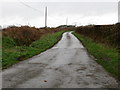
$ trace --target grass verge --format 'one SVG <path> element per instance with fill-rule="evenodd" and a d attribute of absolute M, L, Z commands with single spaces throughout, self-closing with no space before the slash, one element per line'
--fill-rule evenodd
<path fill-rule="evenodd" d="M 12 65 L 21 61 L 29 58 L 38 54 L 39 54 L 44 51 L 50 48 L 56 44 L 60 39 L 62 35 L 65 31 L 59 31 L 61 32 L 57 32 L 52 34 L 48 34 L 43 36 L 38 40 L 34 42 L 29 46 L 16 46 L 16 43 L 11 39 L 13 38 L 7 37 L 3 37 L 2 40 L 2 49 L 3 47 L 2 54 L 2 69 L 4 69 L 10 67 Z"/>
<path fill-rule="evenodd" d="M 97 60 L 96 59 L 97 63 L 101 64 L 108 72 L 109 72 L 115 77 L 119 80 L 120 80 L 120 70 L 119 72 L 120 65 L 120 61 L 118 57 L 118 51 L 115 49 L 110 48 L 102 44 L 98 43 L 97 43 L 91 39 L 82 35 L 78 34 L 74 32 L 73 33 L 83 44 L 91 55 L 93 55 Z"/>

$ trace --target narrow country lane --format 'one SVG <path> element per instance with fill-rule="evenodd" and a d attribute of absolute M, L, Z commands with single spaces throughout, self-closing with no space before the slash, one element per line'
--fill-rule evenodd
<path fill-rule="evenodd" d="M 103 68 L 103 67 L 96 63 L 96 61 L 88 54 L 86 50 L 78 39 L 70 32 L 66 32 L 65 34 L 64 32 L 62 39 L 59 41 L 57 45 L 56 45 L 52 48 L 34 57 L 27 60 L 21 62 L 15 65 L 10 68 L 3 71 L 2 74 L 2 84 L 3 88 L 116 88 L 117 86 L 117 81 L 106 72 Z"/>

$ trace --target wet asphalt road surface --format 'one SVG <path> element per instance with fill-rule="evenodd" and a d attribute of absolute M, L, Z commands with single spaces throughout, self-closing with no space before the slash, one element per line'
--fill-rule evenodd
<path fill-rule="evenodd" d="M 98 64 L 96 62 L 87 52 L 86 50 L 81 43 L 75 36 L 70 33 L 72 32 L 66 32 L 65 34 L 64 32 L 62 39 L 52 48 L 42 53 L 27 60 L 21 62 L 7 69 L 2 72 L 2 83 L 3 88 L 114 88 L 118 87 L 117 82 L 112 76 L 108 73 Z"/>

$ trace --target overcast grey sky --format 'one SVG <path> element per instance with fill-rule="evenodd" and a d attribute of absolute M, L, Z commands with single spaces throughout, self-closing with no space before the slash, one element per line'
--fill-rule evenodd
<path fill-rule="evenodd" d="M 44 25 L 44 16 L 45 6 L 49 7 L 48 8 L 48 26 L 51 27 L 55 27 L 57 26 L 66 24 L 66 18 L 68 18 L 68 24 L 77 24 L 79 27 L 79 25 L 98 24 L 113 24 L 118 22 L 118 0 L 103 0 L 105 1 L 99 0 L 68 0 L 46 0 L 8 0 L 9 1 L 5 0 L 1 2 L 0 3 L 0 9 L 1 7 L 0 13 L 1 11 L 0 18 L 0 25 L 4 26 L 13 25 L 27 25 L 39 27 L 43 27 Z"/>

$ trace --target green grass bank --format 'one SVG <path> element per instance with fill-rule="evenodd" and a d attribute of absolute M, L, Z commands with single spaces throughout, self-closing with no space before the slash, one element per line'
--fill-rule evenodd
<path fill-rule="evenodd" d="M 48 34 L 43 36 L 38 40 L 33 42 L 31 45 L 27 46 L 17 46 L 13 39 L 9 37 L 4 36 L 2 39 L 2 69 L 8 68 L 9 67 L 13 65 L 14 64 L 26 59 L 31 58 L 31 57 L 41 53 L 42 52 L 52 47 L 60 40 L 62 35 L 65 31 L 62 31 L 58 32 L 52 34 Z"/>
<path fill-rule="evenodd" d="M 120 66 L 120 59 L 118 57 L 118 53 L 119 55 L 118 50 L 108 47 L 100 43 L 96 43 L 96 42 L 89 38 L 74 32 L 73 33 L 83 44 L 91 55 L 92 55 L 97 59 L 96 62 L 102 65 L 106 70 L 107 71 L 112 75 L 118 79 L 120 80 L 120 70 L 119 72 Z"/>

